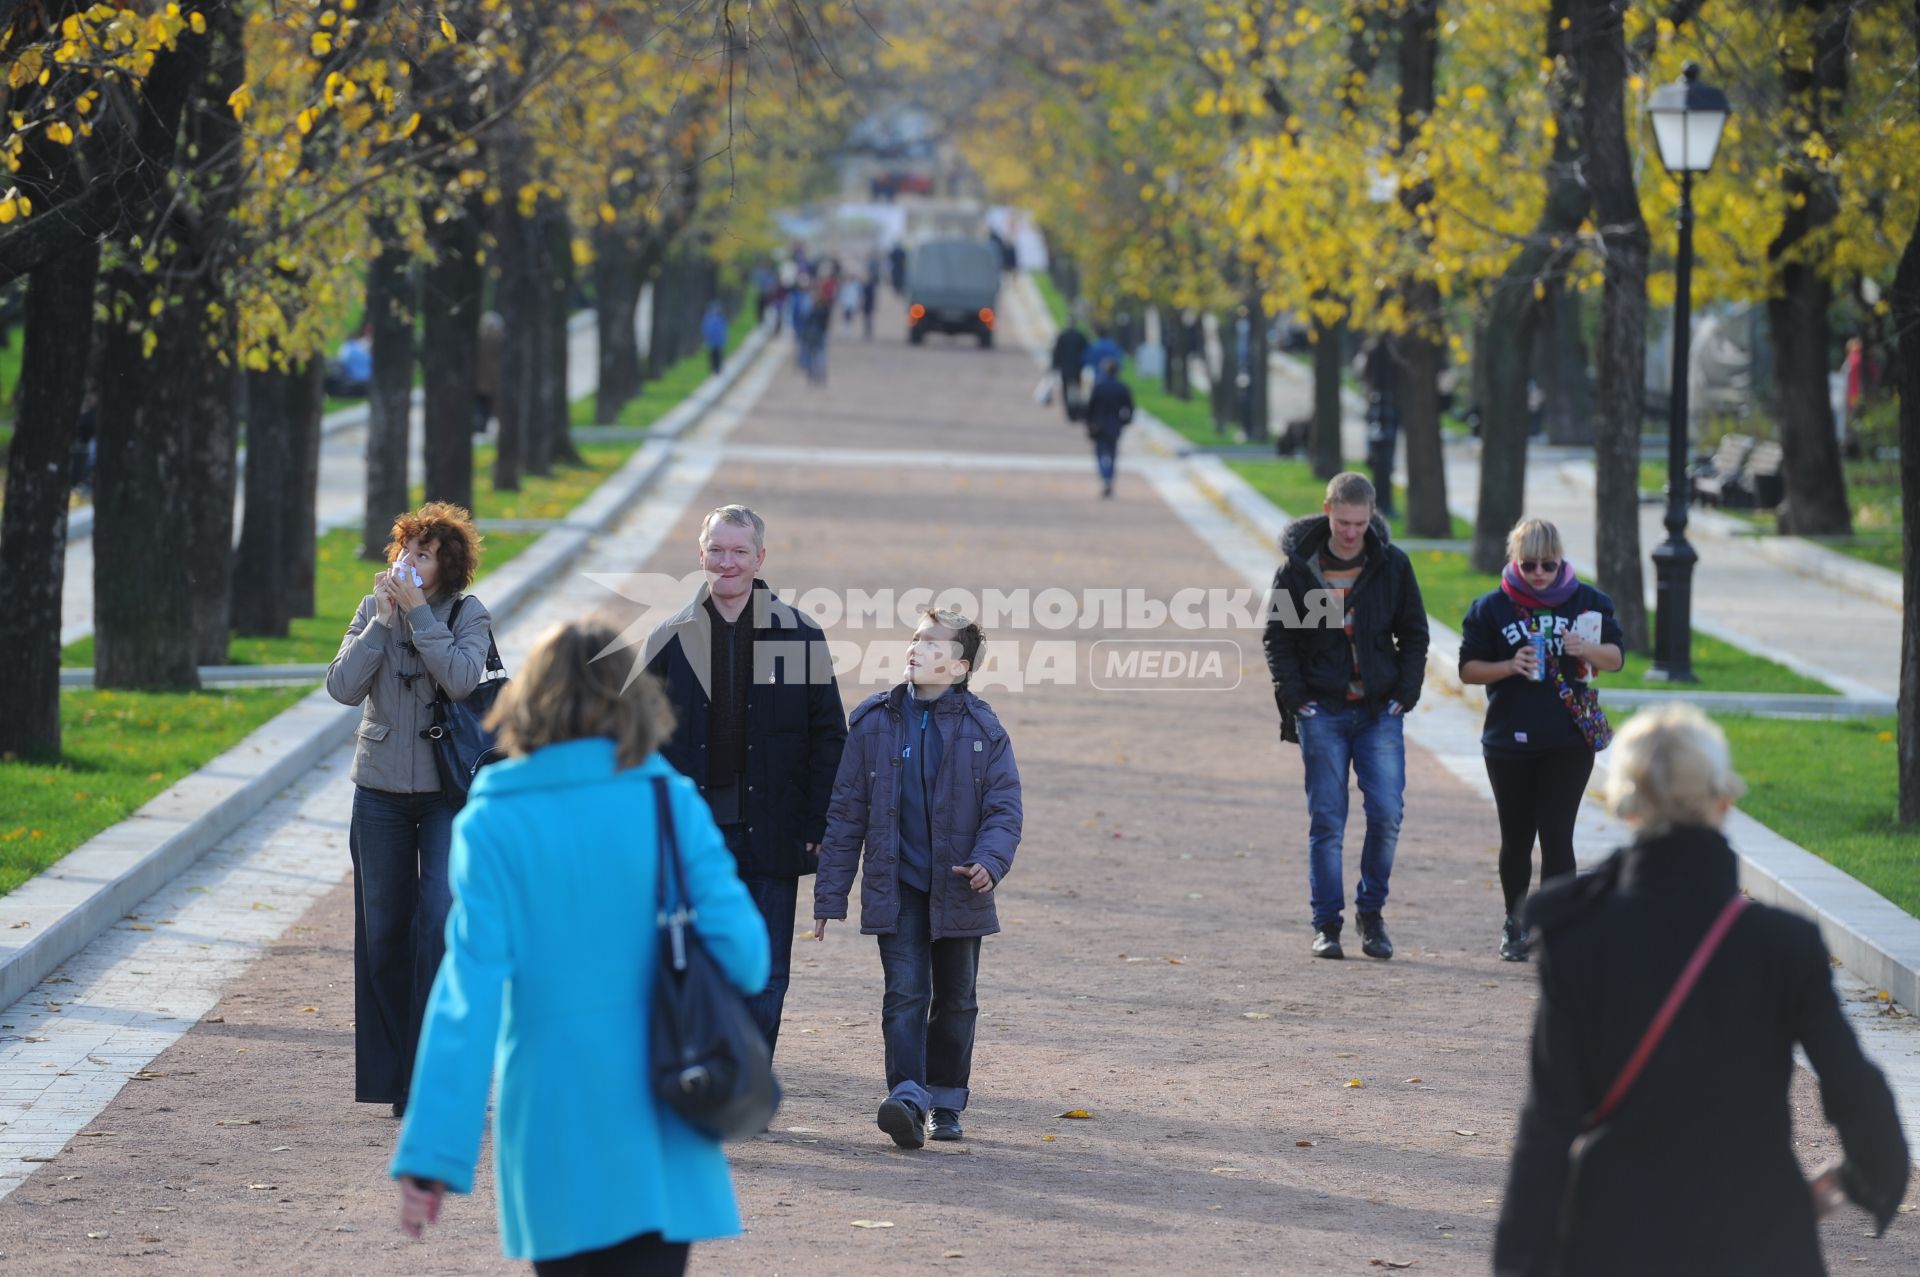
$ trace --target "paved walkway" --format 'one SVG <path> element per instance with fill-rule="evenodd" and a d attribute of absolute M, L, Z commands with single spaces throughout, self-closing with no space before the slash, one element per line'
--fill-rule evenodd
<path fill-rule="evenodd" d="M 1026 782 L 1027 836 L 1000 905 L 1006 930 L 984 948 L 980 1036 L 966 1143 L 902 1154 L 872 1127 L 882 1085 L 879 963 L 871 941 L 838 929 L 824 945 L 800 941 L 779 1061 L 789 1096 L 773 1132 L 732 1150 L 747 1236 L 696 1250 L 695 1273 L 877 1272 L 926 1267 L 985 1273 L 1366 1273 L 1388 1260 L 1436 1273 L 1484 1273 L 1522 1087 L 1534 974 L 1493 957 L 1499 910 L 1491 807 L 1456 760 L 1474 733 L 1459 704 L 1434 696 L 1414 716 L 1406 826 L 1389 911 L 1401 952 L 1392 964 L 1315 962 L 1306 955 L 1302 801 L 1295 755 L 1279 746 L 1256 633 L 1218 618 L 1156 643 L 1210 645 L 1243 674 L 1237 685 L 1093 687 L 1106 647 L 1143 636 L 1099 610 L 1086 626 L 993 625 L 986 694 L 1011 730 Z M 380 1110 L 351 1104 L 351 929 L 343 756 L 337 757 L 28 999 L 0 1014 L 0 1109 L 0 1252 L 43 1273 L 254 1271 L 499 1273 L 487 1176 L 425 1246 L 398 1237 L 383 1173 L 395 1126 Z M 1271 556 L 1187 483 L 1178 464 L 1127 451 L 1117 498 L 1101 502 L 1083 435 L 1029 400 L 1034 363 L 1009 340 L 993 353 L 939 341 L 908 349 L 890 312 L 871 346 L 836 332 L 830 386 L 807 388 L 776 345 L 619 529 L 596 545 L 586 570 L 685 573 L 701 512 L 728 499 L 752 503 L 769 521 L 768 579 L 787 592 L 930 588 L 1061 590 L 1069 608 L 1098 591 L 1247 591 L 1271 570 Z M 1920 1267 L 1920 1232 L 1905 1221 L 1874 1242 L 1851 1213 L 1825 1231 L 1833 1266 L 1892 1275 Z M 886 680 L 909 627 L 861 627 L 842 617 L 828 631 L 850 657 L 841 688 L 849 703 Z M 540 622 L 612 599 L 578 573 L 500 638 L 511 666 Z M 1802 1156 L 1817 1163 L 1835 1151 L 1810 1077 L 1800 1075 L 1793 1096 Z M 1875 1051 L 1916 1056 L 1910 1022 L 1873 1021 Z"/>

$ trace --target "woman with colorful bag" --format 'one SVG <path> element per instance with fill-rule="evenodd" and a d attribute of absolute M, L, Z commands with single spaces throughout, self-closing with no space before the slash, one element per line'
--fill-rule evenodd
<path fill-rule="evenodd" d="M 1529 943 L 1518 919 L 1531 882 L 1533 846 L 1539 842 L 1542 881 L 1574 872 L 1573 829 L 1597 751 L 1608 745 L 1611 732 L 1589 681 L 1594 671 L 1617 672 L 1624 665 L 1623 636 L 1609 597 L 1577 579 L 1565 556 L 1557 527 L 1533 517 L 1516 524 L 1508 536 L 1509 559 L 1499 588 L 1475 600 L 1464 617 L 1458 661 L 1461 681 L 1488 686 L 1483 753 L 1497 808 L 1501 838 L 1499 868 L 1506 913 L 1499 953 L 1507 961 L 1526 961 Z"/>

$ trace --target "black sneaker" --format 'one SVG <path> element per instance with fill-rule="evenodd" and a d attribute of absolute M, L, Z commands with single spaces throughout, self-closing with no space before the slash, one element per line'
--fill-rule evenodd
<path fill-rule="evenodd" d="M 404 1118 L 406 1107 L 406 1100 L 400 1100 L 392 1103 L 390 1107 L 391 1116 L 396 1119 L 400 1119 Z"/>
<path fill-rule="evenodd" d="M 1328 926 L 1316 929 L 1312 945 L 1312 955 L 1319 958 L 1339 960 L 1345 958 L 1340 941 L 1342 926 L 1337 922 Z"/>
<path fill-rule="evenodd" d="M 1362 936 L 1362 952 L 1369 957 L 1383 960 L 1392 958 L 1394 950 L 1379 912 L 1360 912 L 1357 917 Z"/>
<path fill-rule="evenodd" d="M 953 1109 L 935 1106 L 931 1112 L 931 1139 L 938 1141 L 958 1141 L 964 1138 L 958 1112 Z"/>
<path fill-rule="evenodd" d="M 917 1106 L 904 1099 L 890 1097 L 878 1107 L 877 1126 L 891 1137 L 897 1146 L 908 1149 L 921 1149 L 926 1141 L 925 1116 Z"/>
<path fill-rule="evenodd" d="M 1505 919 L 1499 951 L 1501 959 L 1511 962 L 1524 962 L 1530 959 L 1530 947 L 1526 931 L 1514 916 L 1509 914 Z"/>

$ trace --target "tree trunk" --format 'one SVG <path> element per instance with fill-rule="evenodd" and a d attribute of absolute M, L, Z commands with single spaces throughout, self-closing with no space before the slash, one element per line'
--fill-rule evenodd
<path fill-rule="evenodd" d="M 1248 362 L 1249 381 L 1245 419 L 1246 438 L 1249 443 L 1264 444 L 1270 439 L 1270 373 L 1267 334 L 1268 319 L 1263 293 L 1257 282 L 1249 286 L 1246 301 L 1249 323 Z"/>
<path fill-rule="evenodd" d="M 1896 376 L 1898 393 L 1902 524 L 1903 611 L 1897 737 L 1899 821 L 1908 826 L 1920 824 L 1920 226 L 1913 227 L 1901 258 L 1890 298 L 1894 330 L 1899 334 Z"/>
<path fill-rule="evenodd" d="M 598 226 L 594 232 L 595 258 L 593 269 L 598 341 L 598 382 L 595 395 L 595 423 L 611 426 L 627 403 L 639 394 L 644 380 L 636 329 L 636 315 L 644 284 L 643 265 L 639 245 L 639 233 L 624 225 Z"/>
<path fill-rule="evenodd" d="M 1542 323 L 1537 353 L 1541 373 L 1547 442 L 1560 446 L 1590 445 L 1593 441 L 1593 396 L 1587 374 L 1588 354 L 1581 331 L 1581 301 L 1562 275 L 1548 284 L 1547 295 L 1541 307 Z M 1563 125 L 1563 132 L 1578 125 L 1576 120 Z"/>
<path fill-rule="evenodd" d="M 571 438 L 571 405 L 569 395 L 570 316 L 575 277 L 572 255 L 572 232 L 564 207 L 557 201 L 543 200 L 536 223 L 542 252 L 537 260 L 544 261 L 544 335 L 546 343 L 545 367 L 539 383 L 541 397 L 541 422 L 554 458 L 564 464 L 580 467 L 586 464 Z"/>
<path fill-rule="evenodd" d="M 373 371 L 370 388 L 367 445 L 366 503 L 360 558 L 383 562 L 394 520 L 408 508 L 408 472 L 417 285 L 412 258 L 390 234 L 381 234 L 382 247 L 369 267 L 367 311 L 371 326 Z"/>
<path fill-rule="evenodd" d="M 0 599 L 0 650 L 8 653 L 7 677 L 0 679 L 0 756 L 56 758 L 61 750 L 59 669 L 61 620 L 73 445 L 87 378 L 99 253 L 97 242 L 34 269 L 28 280 L 18 408 L 6 479 L 5 507 L 0 514 Z"/>
<path fill-rule="evenodd" d="M 96 687 L 119 689 L 190 690 L 198 687 L 195 634 L 188 560 L 187 512 L 197 477 L 188 470 L 187 421 L 199 407 L 193 400 L 193 335 L 199 332 L 176 307 L 151 314 L 163 288 L 159 273 L 129 268 L 115 272 L 110 283 L 103 366 L 108 371 L 100 388 L 94 537 Z M 150 358 L 143 346 L 149 335 L 158 338 Z"/>
<path fill-rule="evenodd" d="M 1313 419 L 1310 450 L 1313 473 L 1317 478 L 1331 479 L 1344 468 L 1343 431 L 1344 427 L 1343 378 L 1347 325 L 1344 318 L 1329 325 L 1315 317 L 1313 331 Z"/>
<path fill-rule="evenodd" d="M 1828 387 L 1829 309 L 1833 292 L 1825 274 L 1828 250 L 1808 246 L 1838 215 L 1839 203 L 1834 177 L 1807 158 L 1807 144 L 1816 132 L 1830 141 L 1836 136 L 1824 127 L 1828 115 L 1841 109 L 1847 90 L 1851 0 L 1785 0 L 1785 17 L 1810 13 L 1811 48 L 1804 40 L 1782 38 L 1779 52 L 1785 96 L 1782 190 L 1788 199 L 1781 230 L 1767 251 L 1775 273 L 1775 288 L 1767 308 L 1775 349 L 1786 501 L 1783 530 L 1799 534 L 1851 534 L 1851 511 Z"/>
<path fill-rule="evenodd" d="M 1241 391 L 1239 381 L 1241 370 L 1237 341 L 1236 318 L 1232 312 L 1224 312 L 1217 317 L 1218 338 L 1221 352 L 1219 374 L 1213 379 L 1211 400 L 1216 434 L 1222 435 L 1237 432 L 1241 415 L 1239 406 Z"/>
<path fill-rule="evenodd" d="M 1408 475 L 1405 526 L 1410 536 L 1446 539 L 1450 534 L 1437 382 L 1442 357 L 1438 341 L 1443 322 L 1438 289 L 1430 280 L 1410 279 L 1402 283 L 1406 306 L 1416 328 L 1396 341 L 1402 376 L 1399 398 L 1400 427 L 1405 439 Z M 1403 158 L 1417 143 L 1421 129 L 1434 110 L 1438 56 L 1438 0 L 1406 0 L 1399 55 L 1400 82 L 1398 103 L 1400 154 Z M 1416 218 L 1431 217 L 1435 186 L 1429 178 L 1404 187 L 1402 205 Z"/>
<path fill-rule="evenodd" d="M 1614 0 L 1572 0 L 1572 49 L 1585 92 L 1582 115 L 1588 179 L 1604 260 L 1602 315 L 1597 354 L 1598 382 L 1609 390 L 1600 397 L 1596 419 L 1596 575 L 1598 585 L 1612 597 L 1628 649 L 1645 652 L 1651 649 L 1640 541 L 1639 496 L 1640 433 L 1644 402 L 1649 236 L 1640 208 L 1625 115 L 1626 51 L 1621 12 Z"/>
<path fill-rule="evenodd" d="M 294 488 L 282 506 L 288 522 L 286 568 L 293 617 L 314 617 L 317 609 L 317 492 L 321 428 L 325 399 L 325 360 L 316 357 L 297 367 L 285 384 Z"/>
<path fill-rule="evenodd" d="M 494 309 L 499 315 L 504 332 L 514 337 L 500 343 L 498 381 L 494 409 L 498 424 L 492 486 L 496 492 L 519 490 L 523 468 L 539 476 L 549 472 L 545 457 L 530 443 L 531 426 L 538 418 L 527 410 L 526 393 L 540 346 L 526 336 L 539 331 L 538 310 L 530 305 L 533 286 L 540 273 L 532 218 L 524 213 L 518 201 L 502 200 L 496 207 L 493 224 L 495 273 Z M 530 179 L 520 163 L 521 149 L 516 142 L 496 148 L 510 166 L 503 171 L 502 185 L 507 189 L 518 189 Z"/>
<path fill-rule="evenodd" d="M 285 509 L 297 475 L 293 427 L 288 418 L 288 374 L 277 369 L 246 373 L 248 458 L 243 477 L 245 497 L 241 536 L 235 558 L 231 620 L 235 630 L 244 635 L 286 637 L 294 613 L 289 534 L 292 522 Z"/>
<path fill-rule="evenodd" d="M 473 502 L 473 422 L 478 349 L 478 327 L 482 306 L 482 271 L 478 258 L 478 237 L 474 209 L 455 207 L 445 221 L 431 226 L 430 237 L 437 257 L 425 270 L 422 290 L 425 322 L 421 354 L 425 393 L 425 500 L 447 502 L 470 510 Z"/>

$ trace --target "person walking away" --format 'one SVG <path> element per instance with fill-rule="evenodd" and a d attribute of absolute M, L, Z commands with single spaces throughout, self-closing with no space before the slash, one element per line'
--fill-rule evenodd
<path fill-rule="evenodd" d="M 1389 526 L 1376 510 L 1374 487 L 1363 475 L 1346 471 L 1329 481 L 1322 514 L 1293 520 L 1281 534 L 1282 561 L 1272 585 L 1264 647 L 1280 713 L 1282 740 L 1300 744 L 1309 812 L 1309 883 L 1314 956 L 1340 959 L 1345 899 L 1342 864 L 1350 772 L 1361 788 L 1366 825 L 1355 901 L 1363 954 L 1388 960 L 1394 951 L 1382 919 L 1403 811 L 1405 768 L 1403 717 L 1419 701 L 1430 635 L 1417 579 L 1406 553 L 1390 543 Z"/>
<path fill-rule="evenodd" d="M 855 316 L 864 308 L 864 286 L 858 277 L 848 275 L 840 287 L 838 298 L 842 313 L 844 327 L 851 329 L 855 321 Z"/>
<path fill-rule="evenodd" d="M 1119 378 L 1116 361 L 1109 360 L 1101 365 L 1086 406 L 1087 429 L 1094 448 L 1097 469 L 1102 481 L 1102 498 L 1111 498 L 1113 494 L 1120 434 L 1133 418 L 1135 407 L 1130 388 Z"/>
<path fill-rule="evenodd" d="M 863 333 L 863 339 L 871 341 L 873 337 L 874 311 L 880 286 L 880 271 L 879 260 L 876 254 L 870 261 L 861 293 L 861 310 Z"/>
<path fill-rule="evenodd" d="M 729 332 L 729 326 L 722 303 L 716 299 L 709 303 L 702 320 L 701 330 L 702 340 L 708 354 L 711 374 L 716 375 L 721 371 L 725 361 Z"/>
<path fill-rule="evenodd" d="M 1084 417 L 1084 392 L 1082 383 L 1089 343 L 1084 331 L 1070 317 L 1066 325 L 1058 334 L 1051 353 L 1050 366 L 1058 378 L 1062 389 L 1064 411 L 1069 422 L 1079 422 Z"/>
<path fill-rule="evenodd" d="M 1111 359 L 1119 366 L 1124 366 L 1125 360 L 1123 345 L 1108 330 L 1099 330 L 1095 338 L 1087 348 L 1084 363 L 1085 368 L 1096 370 L 1104 363 Z"/>
<path fill-rule="evenodd" d="M 649 1085 L 649 1005 L 661 950 L 654 918 L 660 858 L 655 801 L 666 795 L 694 928 L 729 983 L 744 995 L 761 988 L 769 970 L 764 928 L 693 783 L 673 770 L 656 750 L 673 721 L 657 682 L 644 675 L 628 689 L 624 662 L 599 659 L 620 640 L 617 625 L 590 619 L 559 624 L 542 635 L 490 718 L 509 757 L 481 771 L 455 830 L 447 956 L 432 989 L 409 1108 L 389 1168 L 400 1190 L 402 1227 L 416 1238 L 437 1218 L 444 1192 L 471 1193 L 491 1082 L 495 1088 L 493 1132 L 500 1237 L 507 1258 L 532 1260 L 536 1274 L 679 1274 L 691 1242 L 738 1234 L 739 1216 L 722 1147 L 662 1105 Z"/>
<path fill-rule="evenodd" d="M 1815 1221 L 1842 1195 L 1865 1209 L 1882 1232 L 1895 1215 L 1909 1180 L 1909 1153 L 1887 1080 L 1865 1056 L 1835 995 L 1826 945 L 1812 920 L 1741 897 L 1735 854 L 1721 828 L 1742 789 L 1721 730 L 1691 705 L 1636 713 L 1615 741 L 1607 783 L 1607 804 L 1634 829 L 1634 840 L 1593 872 L 1544 884 L 1526 906 L 1542 953 L 1528 1083 L 1495 1237 L 1492 1269 L 1500 1277 L 1634 1275 L 1638 1277 L 1817 1277 L 1826 1273 Z M 1798 1165 L 1792 1101 L 1796 1046 L 1817 1075 L 1825 1118 L 1837 1129 L 1844 1157 L 1807 1183 Z"/>
<path fill-rule="evenodd" d="M 462 595 L 478 569 L 482 541 L 466 509 L 433 502 L 395 520 L 386 553 L 391 567 L 375 575 L 373 592 L 362 600 L 328 669 L 325 687 L 338 703 L 362 706 L 350 776 L 354 786 L 349 842 L 354 889 L 355 1100 L 389 1105 L 396 1118 L 405 1112 L 416 1044 L 428 993 L 444 949 L 444 926 L 449 905 L 448 858 L 457 800 L 444 793 L 432 743 L 422 734 L 435 723 L 436 690 L 456 702 L 466 699 L 483 676 L 490 639 L 490 614 L 478 599 Z"/>
<path fill-rule="evenodd" d="M 679 727 L 661 749 L 669 763 L 696 782 L 765 924 L 773 964 L 765 989 L 749 1006 L 771 1049 L 776 1047 L 787 986 L 800 879 L 814 872 L 827 823 L 828 805 L 846 738 L 845 716 L 824 635 L 812 621 L 784 604 L 759 576 L 767 556 L 764 520 L 744 505 L 727 505 L 706 514 L 698 538 L 698 561 L 708 580 L 693 600 L 649 635 L 644 654 L 648 670 L 663 681 Z"/>
<path fill-rule="evenodd" d="M 998 932 L 994 895 L 1012 865 L 1024 821 L 1019 774 L 1008 735 L 990 707 L 965 686 L 984 644 L 979 625 L 958 612 L 928 609 L 908 646 L 905 682 L 865 700 L 851 715 L 848 744 L 838 773 L 815 888 L 814 939 L 823 941 L 831 920 L 845 919 L 856 865 L 862 870 L 861 931 L 877 937 L 886 985 L 881 1016 L 889 1094 L 878 1108 L 877 1123 L 902 1149 L 923 1147 L 929 1116 L 934 1140 L 961 1140 L 960 1115 L 968 1105 L 977 1012 L 976 990 L 981 937 Z"/>
<path fill-rule="evenodd" d="M 827 349 L 833 314 L 833 299 L 823 280 L 810 301 L 808 311 L 802 323 L 802 342 L 806 352 L 804 364 L 810 385 L 823 386 L 827 383 Z"/>
<path fill-rule="evenodd" d="M 1499 588 L 1475 599 L 1463 619 L 1458 672 L 1463 683 L 1488 686 L 1482 749 L 1500 823 L 1499 873 L 1506 907 L 1498 954 L 1507 961 L 1526 961 L 1529 943 L 1519 921 L 1531 881 L 1533 846 L 1539 841 L 1542 884 L 1576 871 L 1572 833 L 1597 753 L 1609 740 L 1608 728 L 1588 687 L 1593 672 L 1616 672 L 1624 666 L 1624 638 L 1609 597 L 1576 578 L 1555 524 L 1529 517 L 1516 524 L 1507 539 L 1509 559 Z M 1581 618 L 1591 616 L 1588 635 L 1580 633 Z"/>

